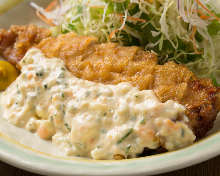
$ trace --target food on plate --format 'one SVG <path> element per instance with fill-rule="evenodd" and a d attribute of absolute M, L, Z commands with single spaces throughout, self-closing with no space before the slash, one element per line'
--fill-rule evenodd
<path fill-rule="evenodd" d="M 184 66 L 169 62 L 164 65 L 158 65 L 157 56 L 153 53 L 144 51 L 140 48 L 135 46 L 129 47 L 125 47 L 115 43 L 107 43 L 99 44 L 96 38 L 93 37 L 79 36 L 73 33 L 66 34 L 60 35 L 57 37 L 50 37 L 43 40 L 37 45 L 34 46 L 38 48 L 48 57 L 55 57 L 63 59 L 68 69 L 77 77 L 88 80 L 108 84 L 117 84 L 121 82 L 130 82 L 133 86 L 137 87 L 141 90 L 146 89 L 153 89 L 160 101 L 164 102 L 168 100 L 172 100 L 177 101 L 181 104 L 186 106 L 186 114 L 190 119 L 189 123 L 197 137 L 201 137 L 205 135 L 208 130 L 212 128 L 214 121 L 219 110 L 217 94 L 218 94 L 218 89 L 212 85 L 211 81 L 207 79 L 199 79 L 190 71 Z"/>
<path fill-rule="evenodd" d="M 125 47 L 115 43 L 109 43 L 99 44 L 95 38 L 89 37 L 78 36 L 73 33 L 60 35 L 56 38 L 53 37 L 45 39 L 36 46 L 38 48 L 49 57 L 55 57 L 62 58 L 65 62 L 69 70 L 75 75 L 80 78 L 98 82 L 114 84 L 121 82 L 129 82 L 141 90 L 146 89 L 152 89 L 162 102 L 169 100 L 174 100 L 186 106 L 186 113 L 190 120 L 189 122 L 195 133 L 199 137 L 204 136 L 208 130 L 212 127 L 218 111 L 219 111 L 219 107 L 217 107 L 217 97 L 218 89 L 213 86 L 210 80 L 206 79 L 199 79 L 190 71 L 184 66 L 169 62 L 164 65 L 158 65 L 156 55 L 149 52 L 145 52 L 140 48 L 134 46 L 132 47 Z"/>
<path fill-rule="evenodd" d="M 16 68 L 11 64 L 5 61 L 1 60 L 0 61 L 0 91 L 2 91 L 6 89 L 17 77 L 18 76 L 18 72 Z"/>
<path fill-rule="evenodd" d="M 216 9 L 212 8 L 212 4 L 198 0 L 193 1 L 167 0 L 137 0 L 96 0 L 92 1 L 84 0 L 53 0 L 45 10 L 32 2 L 31 4 L 39 17 L 52 27 L 48 28 L 33 25 L 19 26 L 11 26 L 10 30 L 0 29 L 0 56 L 10 62 L 0 61 L 0 78 L 9 78 L 2 81 L 1 90 L 7 89 L 0 94 L 0 115 L 11 123 L 19 127 L 24 128 L 38 135 L 41 139 L 50 140 L 66 154 L 72 156 L 89 157 L 95 159 L 118 159 L 133 158 L 146 153 L 143 151 L 159 152 L 176 150 L 192 144 L 195 141 L 205 136 L 212 127 L 220 108 L 220 94 L 218 86 L 220 36 L 219 30 L 220 22 Z M 20 76 L 14 66 L 20 70 Z"/>
<path fill-rule="evenodd" d="M 152 90 L 140 90 L 128 83 L 120 83 L 116 85 L 102 84 L 81 79 L 78 78 L 68 71 L 63 60 L 54 57 L 49 60 L 39 49 L 31 48 L 19 63 L 21 70 L 21 74 L 0 97 L 1 115 L 11 123 L 22 128 L 35 132 L 43 139 L 52 139 L 52 143 L 57 144 L 67 155 L 89 157 L 96 159 L 117 159 L 119 156 L 125 158 L 133 158 L 143 152 L 144 148 L 156 149 L 161 146 L 169 151 L 175 150 L 189 145 L 193 143 L 196 137 L 191 129 L 188 125 L 189 120 L 184 112 L 186 108 L 173 100 L 169 100 L 163 103 L 160 101 Z"/>

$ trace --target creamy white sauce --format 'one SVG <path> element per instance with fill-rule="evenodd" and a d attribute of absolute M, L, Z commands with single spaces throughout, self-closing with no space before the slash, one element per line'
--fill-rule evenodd
<path fill-rule="evenodd" d="M 155 149 L 162 146 L 168 150 L 175 150 L 186 146 L 192 144 L 195 139 L 193 132 L 186 124 L 188 119 L 184 114 L 185 107 L 171 100 L 161 103 L 155 95 L 153 91 L 149 90 L 140 91 L 128 83 L 121 83 L 117 85 L 106 85 L 83 80 L 75 77 L 67 70 L 63 61 L 56 58 L 48 59 L 37 49 L 30 49 L 20 63 L 22 68 L 20 76 L 17 79 L 0 97 L 0 104 L 2 111 L 3 117 L 13 124 L 20 127 L 36 133 L 43 139 L 52 139 L 52 143 L 59 146 L 67 155 L 90 157 L 96 159 L 113 159 L 117 154 L 132 158 L 143 152 L 143 148 Z"/>

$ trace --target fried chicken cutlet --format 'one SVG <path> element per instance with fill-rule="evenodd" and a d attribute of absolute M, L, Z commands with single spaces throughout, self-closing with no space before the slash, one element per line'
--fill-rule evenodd
<path fill-rule="evenodd" d="M 53 37 L 46 38 L 39 42 L 33 42 L 25 48 L 27 49 L 32 46 L 39 48 L 48 58 L 57 57 L 64 60 L 68 69 L 76 76 L 83 79 L 108 84 L 116 84 L 122 82 L 129 82 L 141 90 L 146 89 L 152 89 L 163 103 L 164 102 L 171 99 L 177 101 L 186 107 L 186 114 L 189 118 L 189 125 L 193 130 L 195 134 L 198 138 L 203 137 L 212 126 L 219 110 L 218 101 L 219 101 L 218 96 L 219 90 L 207 79 L 199 79 L 189 70 L 185 66 L 176 64 L 173 62 L 169 62 L 164 65 L 157 65 L 157 56 L 153 53 L 145 51 L 136 46 L 128 47 L 121 46 L 116 43 L 107 43 L 99 44 L 96 38 L 85 36 L 77 36 L 74 32 Z M 13 42 L 8 42 L 7 37 L 3 37 L 4 40 L 1 39 L 2 33 L 1 31 L 0 38 L 0 54 L 11 61 L 11 54 L 13 57 L 13 61 L 18 61 L 22 58 L 20 54 L 16 59 L 16 53 L 21 49 L 16 47 L 18 42 L 22 46 L 22 35 L 17 34 L 14 40 L 9 37 L 9 40 Z M 5 52 L 4 47 L 7 43 L 6 51 L 8 47 L 11 52 Z M 41 28 L 38 32 L 43 33 L 46 32 Z M 49 36 L 44 34 L 37 34 L 40 36 Z M 3 36 L 7 32 L 3 30 Z M 10 50 L 10 48 L 17 48 L 14 50 Z M 26 53 L 22 50 L 22 55 Z"/>

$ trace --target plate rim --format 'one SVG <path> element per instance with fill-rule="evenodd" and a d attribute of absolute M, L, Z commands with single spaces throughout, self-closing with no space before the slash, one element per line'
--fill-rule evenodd
<path fill-rule="evenodd" d="M 26 146 L 11 138 L 4 134 L 0 133 L 0 160 L 14 166 L 27 171 L 39 174 L 48 174 L 68 176 L 72 175 L 79 176 L 83 175 L 92 176 L 107 175 L 105 176 L 130 175 L 132 176 L 137 175 L 148 174 L 152 175 L 164 173 L 180 169 L 200 163 L 216 156 L 220 155 L 220 131 L 203 139 L 188 147 L 179 150 L 151 156 L 134 159 L 130 159 L 122 161 L 97 161 L 86 159 L 76 159 L 63 157 L 59 157 L 48 154 L 35 150 L 30 147 Z M 153 163 L 157 163 L 160 162 L 160 167 L 155 167 Z M 168 159 L 167 163 L 162 160 L 167 160 Z M 187 156 L 185 157 L 179 157 L 181 156 Z M 143 169 L 142 166 L 146 166 Z M 152 168 L 146 167 L 148 166 Z"/>

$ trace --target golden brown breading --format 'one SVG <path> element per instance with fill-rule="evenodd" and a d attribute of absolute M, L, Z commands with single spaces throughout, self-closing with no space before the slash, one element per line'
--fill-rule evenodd
<path fill-rule="evenodd" d="M 13 27 L 12 25 L 8 31 L 4 29 L 0 30 L 0 55 L 1 55 L 5 58 L 12 63 L 16 63 L 21 59 L 22 59 L 28 49 L 34 45 L 39 43 L 42 39 L 49 37 L 51 34 L 50 30 L 49 30 L 45 28 L 40 28 L 34 25 L 22 26 L 18 26 L 14 25 Z"/>
<path fill-rule="evenodd" d="M 153 84 L 153 75 L 154 69 L 157 64 L 157 58 L 155 54 L 149 52 L 145 52 L 140 48 L 135 46 L 129 47 L 123 47 L 116 43 L 111 43 L 99 44 L 96 38 L 92 37 L 82 36 L 78 36 L 73 33 L 68 34 L 59 36 L 58 38 L 49 38 L 42 41 L 37 47 L 45 53 L 47 57 L 58 57 L 64 59 L 67 66 L 72 73 L 78 77 L 88 80 L 92 81 L 115 84 L 122 82 L 128 81 L 141 89 L 151 89 Z"/>
<path fill-rule="evenodd" d="M 69 70 L 76 76 L 83 79 L 109 84 L 116 84 L 120 82 L 129 82 L 141 90 L 146 89 L 153 89 L 156 94 L 162 102 L 172 99 L 186 106 L 186 114 L 189 118 L 189 123 L 197 137 L 201 137 L 205 135 L 207 131 L 211 128 L 218 112 L 220 103 L 219 98 L 219 90 L 213 86 L 210 80 L 206 79 L 199 79 L 190 71 L 184 66 L 175 64 L 174 62 L 169 62 L 164 65 L 158 65 L 156 55 L 152 53 L 144 51 L 140 48 L 135 46 L 129 47 L 124 47 L 114 43 L 99 44 L 96 38 L 84 36 L 78 36 L 73 33 L 61 35 L 56 38 L 50 37 L 41 41 L 36 47 L 42 50 L 47 57 L 57 57 L 64 60 Z M 1 42 L 1 38 L 2 34 L 0 32 L 0 54 L 3 53 L 5 57 L 11 60 L 11 54 L 13 60 L 17 61 L 22 58 L 27 49 L 39 42 L 43 38 L 48 36 L 49 32 L 43 33 L 48 30 L 41 29 L 37 32 L 45 34 L 35 34 L 35 36 L 39 36 L 37 42 L 30 42 L 22 53 L 23 54 L 17 56 L 17 47 L 13 48 L 19 44 L 26 46 L 25 42 L 30 40 L 25 37 L 24 43 L 21 35 L 17 37 L 17 43 L 14 44 L 13 36 L 8 38 L 3 42 Z M 2 43 L 7 45 L 7 47 L 2 47 Z M 8 47 L 11 52 L 7 52 Z M 5 30 L 3 33 L 7 33 Z"/>
<path fill-rule="evenodd" d="M 190 118 L 189 125 L 193 128 L 194 132 L 197 136 L 197 137 L 201 137 L 205 135 L 207 131 L 213 127 L 213 123 L 216 118 L 217 114 L 219 110 L 219 107 L 217 103 L 218 97 L 219 91 L 220 90 L 213 86 L 211 80 L 207 79 L 199 79 L 190 71 L 185 67 L 181 65 L 178 65 L 172 62 L 169 62 L 164 65 L 158 65 L 154 74 L 155 82 L 154 80 L 154 85 L 153 89 L 161 101 L 165 101 L 169 99 L 175 100 L 182 104 L 186 106 L 186 115 Z"/>
<path fill-rule="evenodd" d="M 211 81 L 207 79 L 199 79 L 189 70 L 184 66 L 175 64 L 174 62 L 169 62 L 164 65 L 158 65 L 156 55 L 152 53 L 143 51 L 141 48 L 132 46 L 133 47 L 124 47 L 114 43 L 99 44 L 94 37 L 78 36 L 73 33 L 69 33 L 55 38 L 49 38 L 42 41 L 37 47 L 42 50 L 47 57 L 55 57 L 62 58 L 65 62 L 69 70 L 76 76 L 80 78 L 92 81 L 111 84 L 115 84 L 126 81 L 137 87 L 141 90 L 146 89 L 153 89 L 156 94 L 162 102 L 166 101 L 170 99 L 177 101 L 181 104 L 185 105 L 187 109 L 186 114 L 190 119 L 189 123 L 197 137 L 201 137 L 205 135 L 208 130 L 213 127 L 213 123 L 219 110 L 217 106 L 217 97 L 218 89 L 212 85 Z"/>

